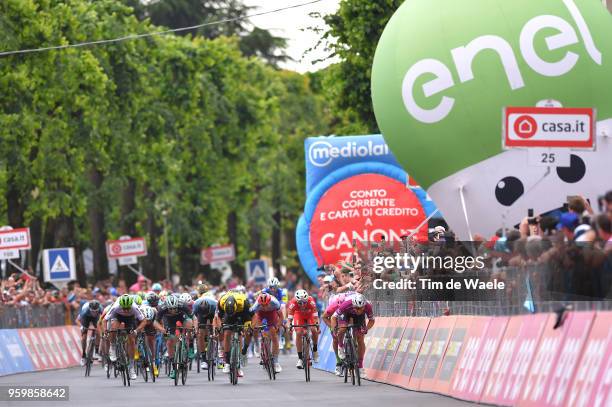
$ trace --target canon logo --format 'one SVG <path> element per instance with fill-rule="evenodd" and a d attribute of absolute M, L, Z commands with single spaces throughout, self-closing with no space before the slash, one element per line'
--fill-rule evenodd
<path fill-rule="evenodd" d="M 348 142 L 343 146 L 335 146 L 327 141 L 319 141 L 315 142 L 309 147 L 308 154 L 309 160 L 311 164 L 317 167 L 324 167 L 330 164 L 335 158 L 353 158 L 375 156 L 384 156 L 389 154 L 389 149 L 387 144 L 374 144 L 371 140 L 366 143 L 368 144 L 360 145 L 356 142 Z"/>
<path fill-rule="evenodd" d="M 547 51 L 555 51 L 582 42 L 590 58 L 598 65 L 602 65 L 602 55 L 596 46 L 586 22 L 573 0 L 563 0 L 577 27 L 578 33 L 571 24 L 562 18 L 554 15 L 542 15 L 534 17 L 523 26 L 519 40 L 521 57 L 532 70 L 545 77 L 557 77 L 565 75 L 575 67 L 581 56 L 568 50 L 558 61 L 550 62 L 550 55 L 541 55 L 536 51 L 535 40 L 540 31 L 553 29 L 556 33 L 545 37 Z M 430 98 L 456 86 L 451 70 L 440 60 L 427 58 L 415 63 L 405 74 L 402 85 L 402 97 L 406 109 L 415 119 L 423 123 L 431 124 L 439 122 L 448 116 L 452 110 L 455 102 L 454 98 L 442 95 L 435 108 L 424 108 L 417 103 L 414 96 L 416 82 L 424 76 L 432 79 L 423 84 L 418 93 Z M 495 51 L 499 57 L 511 89 L 516 90 L 526 86 L 513 48 L 506 39 L 495 35 L 484 35 L 474 39 L 467 45 L 455 48 L 450 51 L 454 63 L 455 75 L 461 84 L 474 79 L 472 65 L 477 55 L 486 50 Z"/>

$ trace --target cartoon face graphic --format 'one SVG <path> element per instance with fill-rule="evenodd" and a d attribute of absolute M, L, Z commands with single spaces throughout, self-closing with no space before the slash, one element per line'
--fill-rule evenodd
<path fill-rule="evenodd" d="M 433 184 L 428 192 L 460 239 L 469 240 L 475 233 L 491 235 L 501 227 L 512 227 L 520 222 L 527 214 L 529 209 L 533 209 L 536 215 L 562 207 L 568 196 L 583 195 L 594 204 L 599 196 L 612 186 L 612 119 L 597 123 L 597 151 L 570 151 L 570 167 L 544 167 L 530 166 L 528 162 L 528 151 L 516 149 L 504 152 L 460 171 Z"/>

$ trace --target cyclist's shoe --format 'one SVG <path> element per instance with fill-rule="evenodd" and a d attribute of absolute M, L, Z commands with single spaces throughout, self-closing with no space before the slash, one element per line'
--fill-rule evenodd
<path fill-rule="evenodd" d="M 223 373 L 225 373 L 229 374 L 230 372 L 230 366 L 227 364 L 226 363 L 223 367 Z"/>
<path fill-rule="evenodd" d="M 275 373 L 280 373 L 282 372 L 282 368 L 280 364 L 277 361 L 274 365 L 274 369 Z"/>
<path fill-rule="evenodd" d="M 130 380 L 135 380 L 137 377 L 136 372 L 133 366 L 132 366 L 129 368 L 129 372 Z"/>
<path fill-rule="evenodd" d="M 318 352 L 313 352 L 313 363 L 319 363 L 319 357 Z"/>
<path fill-rule="evenodd" d="M 153 372 L 154 376 L 158 377 L 159 376 L 159 372 L 157 367 L 155 364 L 153 367 Z"/>
<path fill-rule="evenodd" d="M 174 370 L 173 369 L 170 373 L 169 378 L 171 379 L 175 379 L 176 375 L 176 371 Z"/>
<path fill-rule="evenodd" d="M 238 369 L 238 377 L 244 377 L 244 373 L 242 369 Z"/>
<path fill-rule="evenodd" d="M 203 361 L 202 361 L 200 365 L 200 368 L 204 370 L 208 370 L 208 366 L 207 362 Z"/>
<path fill-rule="evenodd" d="M 86 362 L 86 358 L 82 357 L 80 361 L 80 366 L 83 366 L 81 367 L 85 366 Z"/>
<path fill-rule="evenodd" d="M 335 371 L 335 375 L 338 376 L 342 376 L 343 372 L 343 369 L 341 365 L 336 365 Z"/>
<path fill-rule="evenodd" d="M 109 350 L 109 357 L 112 362 L 113 362 L 117 361 L 116 350 L 112 345 L 111 348 Z"/>
<path fill-rule="evenodd" d="M 248 363 L 248 359 L 247 355 L 241 355 L 241 367 L 246 367 Z"/>
<path fill-rule="evenodd" d="M 343 348 L 339 346 L 338 349 L 338 357 L 343 360 L 344 358 L 345 360 L 345 353 L 344 348 Z"/>
<path fill-rule="evenodd" d="M 96 350 L 94 350 L 93 355 L 94 356 L 92 356 L 94 360 L 99 360 L 103 359 L 101 357 Z"/>
<path fill-rule="evenodd" d="M 104 369 L 105 373 L 109 372 L 111 370 L 111 366 L 109 362 L 108 364 L 104 364 Z"/>
<path fill-rule="evenodd" d="M 299 359 L 299 357 L 296 364 L 296 368 L 301 369 L 303 369 L 304 368 L 302 359 Z"/>

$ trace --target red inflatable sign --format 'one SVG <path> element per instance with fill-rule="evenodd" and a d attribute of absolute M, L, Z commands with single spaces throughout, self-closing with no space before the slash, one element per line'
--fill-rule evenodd
<path fill-rule="evenodd" d="M 310 241 L 313 252 L 319 261 L 326 264 L 334 263 L 340 260 L 350 260 L 353 250 L 353 241 L 380 241 L 383 235 L 387 241 L 399 241 L 401 236 L 412 233 L 426 218 L 422 206 L 414 192 L 403 183 L 383 175 L 375 174 L 360 174 L 341 181 L 329 189 L 320 200 L 314 213 L 310 227 Z M 427 226 L 419 230 L 417 238 L 427 240 Z"/>

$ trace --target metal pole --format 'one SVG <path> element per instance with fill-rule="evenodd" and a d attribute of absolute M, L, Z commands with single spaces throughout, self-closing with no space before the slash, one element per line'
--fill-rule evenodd
<path fill-rule="evenodd" d="M 162 213 L 164 224 L 164 232 L 165 246 L 166 254 L 165 258 L 166 278 L 169 282 L 170 280 L 170 259 L 169 244 L 168 237 L 167 216 L 167 212 L 164 210 Z"/>

